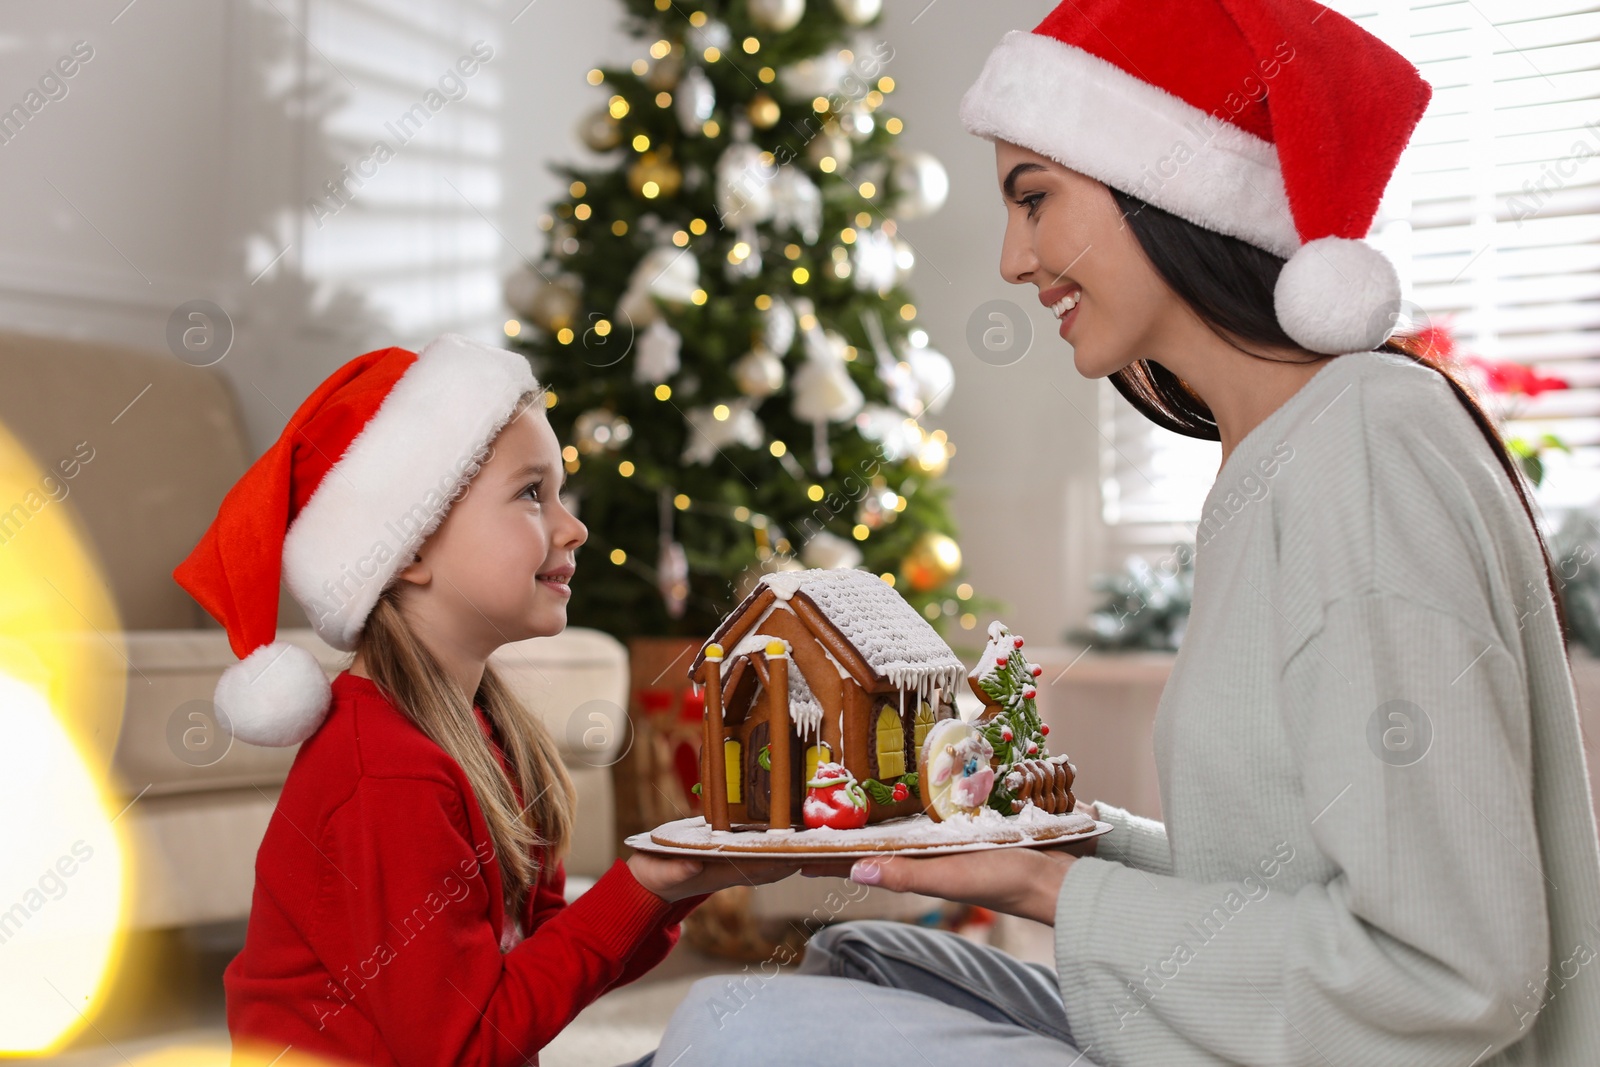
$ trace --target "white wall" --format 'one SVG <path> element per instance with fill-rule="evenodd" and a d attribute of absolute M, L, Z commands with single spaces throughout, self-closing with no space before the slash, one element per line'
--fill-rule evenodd
<path fill-rule="evenodd" d="M 77 40 L 89 41 L 95 55 L 0 154 L 0 326 L 47 334 L 113 337 L 162 352 L 168 315 L 187 299 L 214 299 L 233 316 L 239 337 L 219 369 L 232 380 L 258 451 L 276 435 L 295 406 L 333 367 L 372 346 L 422 340 L 398 335 L 352 288 L 317 288 L 294 236 L 306 232 L 305 200 L 322 174 L 355 156 L 286 100 L 263 99 L 262 85 L 318 77 L 339 87 L 324 55 L 306 42 L 329 17 L 324 0 L 185 0 L 21 2 L 0 1 L 0 108 L 18 101 Z M 1096 384 L 1080 378 L 1033 292 L 1004 284 L 996 271 L 1002 214 L 989 145 L 965 134 L 956 118 L 959 98 L 1004 30 L 1031 27 L 1051 6 L 1048 0 L 889 0 L 881 34 L 896 50 L 889 69 L 899 85 L 888 106 L 906 119 L 905 145 L 935 152 L 949 170 L 953 191 L 941 214 L 902 227 L 920 257 L 912 285 L 932 342 L 956 362 L 958 387 L 939 420 L 959 449 L 949 469 L 968 569 L 980 592 L 1008 601 L 1007 620 L 1040 643 L 1053 642 L 1090 607 L 1088 575 L 1104 564 L 1097 481 Z M 579 116 L 604 98 L 582 75 L 599 62 L 634 58 L 638 47 L 620 31 L 617 7 L 576 0 L 462 0 L 463 17 L 484 18 L 501 35 L 494 67 L 503 101 L 500 190 L 476 204 L 497 230 L 499 271 L 544 249 L 536 220 L 559 187 L 545 163 L 583 157 L 572 131 Z M 1003 368 L 979 360 L 966 346 L 967 321 L 980 303 L 1009 299 L 1030 316 L 1036 336 L 1026 357 Z M 461 325 L 491 337 L 499 308 Z M 254 276 L 285 241 L 292 247 L 272 270 Z"/>

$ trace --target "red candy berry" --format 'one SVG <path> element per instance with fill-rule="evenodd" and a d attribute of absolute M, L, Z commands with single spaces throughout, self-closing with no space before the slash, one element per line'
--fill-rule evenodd
<path fill-rule="evenodd" d="M 1009 726 L 1002 728 L 1001 737 L 1003 741 L 1008 743 L 1012 741 L 1014 737 L 1013 732 Z"/>
<path fill-rule="evenodd" d="M 996 665 L 999 667 L 1005 667 L 1008 661 L 1008 657 L 1004 655 L 996 657 Z"/>
<path fill-rule="evenodd" d="M 1013 642 L 1014 648 L 1021 649 L 1024 644 L 1024 639 L 1019 636 L 1013 638 Z"/>
<path fill-rule="evenodd" d="M 1040 728 L 1041 736 L 1048 736 L 1050 729 L 1049 724 L 1042 724 Z"/>
<path fill-rule="evenodd" d="M 1035 699 L 1037 695 L 1037 689 L 1030 687 L 1023 692 L 1024 699 L 1031 700 Z"/>
<path fill-rule="evenodd" d="M 1026 750 L 1028 755 L 1035 755 L 1039 750 L 1038 743 L 1030 741 Z"/>
<path fill-rule="evenodd" d="M 1030 669 L 1030 674 L 1034 677 L 1039 677 L 1042 673 L 1042 666 L 1035 664 Z"/>
<path fill-rule="evenodd" d="M 892 791 L 892 797 L 895 802 L 901 802 L 907 800 L 910 794 L 907 786 L 903 783 L 896 783 Z"/>

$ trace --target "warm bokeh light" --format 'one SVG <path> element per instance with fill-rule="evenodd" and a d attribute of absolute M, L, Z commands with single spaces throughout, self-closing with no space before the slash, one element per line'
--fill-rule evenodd
<path fill-rule="evenodd" d="M 0 888 L 0 1053 L 47 1053 L 62 1046 L 83 1030 L 101 1007 L 108 980 L 120 956 L 127 876 L 117 817 L 126 804 L 111 797 L 106 781 L 120 728 L 126 681 L 126 654 L 118 620 L 97 561 L 66 502 L 51 492 L 62 487 L 53 470 L 43 470 L 8 433 L 0 433 L 0 636 L 0 716 L 6 741 L 0 752 Z"/>

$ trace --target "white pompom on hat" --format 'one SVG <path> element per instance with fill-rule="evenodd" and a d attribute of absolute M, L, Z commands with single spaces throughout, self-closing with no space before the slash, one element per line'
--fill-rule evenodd
<path fill-rule="evenodd" d="M 971 133 L 1020 145 L 1202 227 L 1238 238 L 1287 259 L 1275 291 L 1276 318 L 1292 340 L 1312 352 L 1335 354 L 1374 349 L 1391 334 L 1401 295 L 1398 274 L 1385 255 L 1364 240 L 1396 163 L 1433 92 L 1408 60 L 1346 18 L 1312 0 L 1199 0 L 1152 9 L 1147 0 L 1066 0 L 1030 32 L 1007 32 L 961 103 L 961 119 Z"/>
<path fill-rule="evenodd" d="M 489 447 L 514 410 L 520 395 L 539 388 L 525 356 L 454 334 L 442 335 L 415 353 L 395 347 L 365 353 L 336 370 L 300 405 L 279 437 L 229 491 L 201 541 L 172 575 L 225 629 L 239 662 L 225 669 L 214 691 L 215 710 L 234 736 L 250 744 L 289 747 L 314 734 L 329 709 L 332 687 L 313 653 L 276 637 L 280 578 L 303 609 L 319 637 L 337 650 L 352 651 L 378 597 L 444 518 L 451 503 L 488 457 Z"/>

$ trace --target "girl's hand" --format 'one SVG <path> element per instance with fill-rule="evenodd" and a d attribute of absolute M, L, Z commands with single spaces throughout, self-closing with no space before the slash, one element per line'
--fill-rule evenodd
<path fill-rule="evenodd" d="M 798 868 L 794 860 L 763 860 L 747 857 L 731 858 L 710 855 L 704 860 L 639 852 L 635 852 L 626 861 L 635 878 L 646 888 L 669 902 L 738 885 L 757 885 L 777 881 L 795 873 Z"/>
<path fill-rule="evenodd" d="M 915 892 L 947 900 L 974 905 L 1052 925 L 1062 883 L 1076 856 L 1093 855 L 1097 838 L 1089 841 L 1041 849 L 1025 848 L 998 849 L 920 858 L 892 854 L 853 861 L 821 862 L 800 867 L 803 877 L 837 876 L 899 892 Z M 1093 804 L 1076 803 L 1074 810 L 1097 819 L 1099 814 Z"/>

